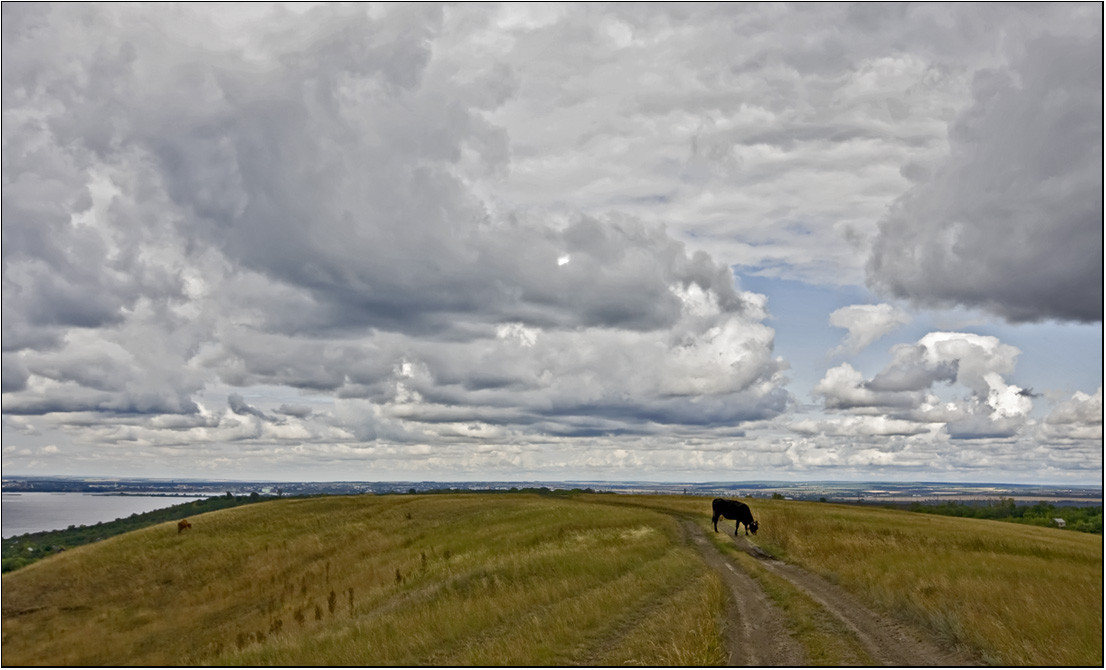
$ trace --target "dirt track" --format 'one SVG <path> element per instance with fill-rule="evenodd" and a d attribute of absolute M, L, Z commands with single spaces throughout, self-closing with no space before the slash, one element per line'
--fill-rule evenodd
<path fill-rule="evenodd" d="M 978 661 L 958 652 L 944 648 L 919 631 L 871 610 L 841 588 L 803 569 L 772 558 L 740 536 L 726 535 L 739 549 L 757 558 L 766 569 L 790 582 L 822 607 L 829 615 L 838 619 L 877 664 L 895 666 L 953 666 L 978 665 Z M 801 646 L 788 631 L 784 614 L 767 597 L 758 583 L 717 549 L 699 526 L 685 519 L 681 523 L 706 562 L 721 575 L 733 596 L 733 607 L 728 616 L 727 641 L 730 665 L 773 666 L 790 666 L 810 664 Z"/>
<path fill-rule="evenodd" d="M 702 530 L 689 521 L 682 521 L 684 527 L 710 567 L 718 572 L 726 584 L 732 596 L 733 607 L 728 614 L 726 630 L 727 634 L 728 666 L 793 666 L 806 664 L 807 660 L 801 647 L 788 633 L 782 613 L 769 600 L 757 583 L 749 575 L 738 569 L 716 549 L 704 535 Z"/>

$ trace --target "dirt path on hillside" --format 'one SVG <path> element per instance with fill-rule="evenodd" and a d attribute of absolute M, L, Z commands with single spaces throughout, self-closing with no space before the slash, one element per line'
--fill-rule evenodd
<path fill-rule="evenodd" d="M 797 566 L 788 564 L 773 558 L 741 536 L 726 534 L 738 548 L 758 559 L 765 568 L 793 584 L 844 624 L 877 663 L 892 666 L 951 666 L 980 665 L 979 661 L 965 654 L 944 648 L 928 638 L 920 631 L 871 610 L 842 588 Z M 694 526 L 700 542 L 711 550 L 703 555 L 715 554 L 716 560 L 708 560 L 716 570 L 719 559 L 725 563 L 724 573 L 732 572 L 734 568 L 703 536 L 703 532 L 693 524 L 688 524 Z M 758 613 L 751 611 L 752 620 L 758 627 L 752 638 L 764 637 L 766 632 L 759 629 Z M 772 660 L 761 660 L 760 665 L 791 665 L 792 663 L 777 663 Z M 752 582 L 751 577 L 745 576 L 745 581 Z M 778 624 L 771 622 L 772 630 Z"/>
<path fill-rule="evenodd" d="M 744 572 L 738 569 L 716 549 L 693 522 L 681 519 L 681 528 L 706 561 L 723 579 L 731 595 L 733 605 L 727 614 L 726 645 L 728 652 L 727 664 L 731 666 L 793 666 L 804 665 L 808 662 L 802 648 L 791 636 L 787 629 L 784 616 L 776 606 L 771 603 L 757 582 Z"/>

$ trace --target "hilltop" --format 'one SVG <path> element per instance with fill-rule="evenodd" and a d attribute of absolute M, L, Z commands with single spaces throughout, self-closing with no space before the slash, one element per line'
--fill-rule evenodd
<path fill-rule="evenodd" d="M 881 509 L 781 500 L 749 500 L 762 526 L 757 536 L 733 538 L 733 522 L 721 522 L 715 535 L 703 497 L 576 494 L 558 496 L 508 493 L 325 497 L 271 500 L 194 516 L 188 532 L 166 522 L 68 551 L 3 576 L 3 664 L 8 665 L 498 665 L 702 665 L 742 662 L 830 665 L 898 664 L 906 650 L 939 664 L 1101 665 L 1102 659 L 1102 538 L 1082 533 Z M 765 647 L 769 636 L 784 646 Z"/>

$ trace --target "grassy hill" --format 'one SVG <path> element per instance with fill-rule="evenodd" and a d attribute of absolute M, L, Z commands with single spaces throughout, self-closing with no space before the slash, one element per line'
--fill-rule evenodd
<path fill-rule="evenodd" d="M 3 576 L 3 665 L 606 665 L 610 664 L 709 665 L 724 661 L 722 622 L 727 596 L 719 579 L 684 540 L 677 519 L 688 515 L 709 529 L 709 500 L 676 496 L 570 496 L 461 494 L 335 497 L 270 501 L 191 517 L 194 529 L 178 535 L 175 524 L 165 523 L 67 551 Z M 1100 665 L 1102 661 L 1102 544 L 1099 536 L 983 521 L 813 503 L 752 501 L 762 528 L 756 542 L 779 557 L 832 579 L 873 605 L 909 618 L 1002 664 Z"/>
<path fill-rule="evenodd" d="M 958 518 L 880 508 L 810 502 L 757 499 L 749 501 L 761 526 L 755 542 L 777 558 L 799 565 L 838 584 L 876 608 L 911 621 L 952 644 L 971 649 L 984 660 L 997 665 L 1103 665 L 1103 542 L 1097 535 L 988 520 Z M 644 497 L 616 496 L 610 502 L 703 514 L 703 500 L 669 496 Z"/>
<path fill-rule="evenodd" d="M 71 526 L 67 529 L 28 533 L 2 540 L 2 572 L 6 573 L 29 565 L 39 560 L 76 547 L 100 541 L 106 538 L 169 521 L 175 522 L 182 518 L 258 502 L 265 499 L 255 493 L 249 496 L 234 496 L 229 493 L 225 496 L 214 496 L 141 513 L 134 513 L 128 517 L 89 525 Z"/>

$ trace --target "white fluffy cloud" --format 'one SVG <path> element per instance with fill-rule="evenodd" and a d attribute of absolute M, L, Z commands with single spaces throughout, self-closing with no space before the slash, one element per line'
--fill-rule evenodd
<path fill-rule="evenodd" d="M 911 319 L 910 315 L 904 311 L 888 304 L 854 305 L 840 308 L 831 313 L 829 321 L 832 326 L 848 329 L 848 334 L 842 344 L 834 350 L 834 354 L 854 355 L 865 349 L 873 342 L 881 338 L 899 327 L 909 323 Z"/>
<path fill-rule="evenodd" d="M 1062 442 L 1081 441 L 1098 441 L 1100 445 L 1103 438 L 1103 395 L 1101 385 L 1094 394 L 1077 392 L 1068 400 L 1057 406 L 1044 420 L 1043 430 L 1048 439 Z"/>
<path fill-rule="evenodd" d="M 930 423 L 942 423 L 950 436 L 957 439 L 1012 436 L 1024 425 L 1033 406 L 1032 399 L 1024 389 L 1006 382 L 1004 376 L 1013 372 L 1019 350 L 992 337 L 968 333 L 935 332 L 925 335 L 914 345 L 899 345 L 892 348 L 892 361 L 869 381 L 847 363 L 830 369 L 813 391 L 823 398 L 826 409 L 882 417 L 886 415 L 893 421 L 915 422 L 915 432 L 923 432 Z M 965 388 L 969 393 L 967 397 L 950 402 L 943 402 L 932 387 L 939 382 Z"/>
<path fill-rule="evenodd" d="M 1008 476 L 1026 466 L 1033 468 L 1036 477 L 1056 477 L 1061 473 L 1101 467 L 1101 388 L 1095 394 L 1077 393 L 1055 407 L 1043 420 L 1033 418 L 1035 393 L 1007 381 L 1021 352 L 992 336 L 951 332 L 932 332 L 912 344 L 892 346 L 890 362 L 869 379 L 846 362 L 829 370 L 814 390 L 831 416 L 798 419 L 782 416 L 774 423 L 801 438 L 787 443 L 796 460 L 811 466 L 846 473 L 858 468 L 888 472 L 987 472 L 989 477 Z"/>

